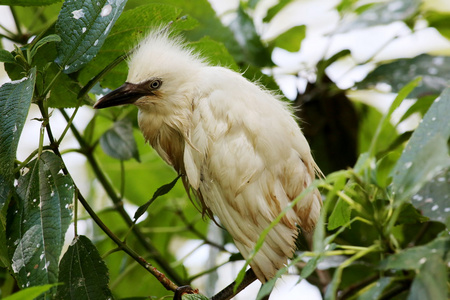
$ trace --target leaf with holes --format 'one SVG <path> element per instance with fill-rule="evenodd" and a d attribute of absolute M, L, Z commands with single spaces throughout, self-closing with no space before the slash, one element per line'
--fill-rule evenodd
<path fill-rule="evenodd" d="M 450 166 L 450 157 L 448 153 L 448 142 L 450 135 L 450 125 L 448 115 L 450 108 L 450 88 L 447 88 L 434 102 L 413 134 L 400 158 L 396 164 L 392 172 L 392 190 L 397 204 L 410 199 L 413 195 L 417 193 L 424 184 L 431 181 L 433 177 L 443 170 Z"/>
<path fill-rule="evenodd" d="M 412 196 L 412 204 L 425 216 L 434 221 L 444 223 L 450 229 L 450 168 L 446 168 L 439 173 L 429 182 L 424 185 L 416 194 Z"/>
<path fill-rule="evenodd" d="M 446 56 L 434 56 L 423 54 L 413 58 L 399 59 L 395 61 L 378 66 L 375 70 L 368 74 L 365 79 L 355 85 L 360 89 L 371 88 L 381 83 L 388 84 L 391 88 L 391 92 L 398 92 L 409 82 L 415 78 L 420 76 L 422 79 L 418 86 L 408 97 L 416 98 L 432 94 L 439 94 L 447 87 L 450 81 L 450 57 Z"/>
<path fill-rule="evenodd" d="M 450 238 L 446 237 L 447 238 L 438 238 L 425 245 L 409 248 L 398 253 L 392 255 L 380 262 L 380 269 L 386 270 L 389 269 L 406 270 L 410 270 L 414 269 L 417 270 L 421 268 L 422 264 L 426 262 L 429 257 L 433 255 L 438 255 L 444 262 L 448 263 L 450 260 L 449 252 L 450 248 Z"/>
<path fill-rule="evenodd" d="M 19 139 L 30 107 L 33 94 L 35 79 L 35 74 L 36 70 L 32 69 L 29 76 L 17 81 L 6 83 L 0 87 L 0 112 L 1 116 L 0 121 L 0 174 L 0 211 L 5 204 L 10 193 L 14 178 L 13 170 Z"/>
<path fill-rule="evenodd" d="M 51 152 L 43 152 L 40 157 L 29 163 L 22 171 L 27 173 L 18 179 L 17 192 L 17 201 L 8 209 L 6 233 L 8 250 L 14 275 L 20 288 L 45 284 L 58 282 L 58 262 L 64 242 L 65 235 L 71 220 L 71 206 L 74 195 L 73 182 L 69 175 L 65 175 L 62 170 L 63 166 L 61 159 Z"/>
<path fill-rule="evenodd" d="M 55 61 L 63 68 L 63 72 L 67 74 L 77 71 L 87 63 L 98 53 L 116 20 L 120 15 L 126 3 L 126 0 L 86 0 L 82 1 L 65 1 L 60 12 L 56 25 L 56 33 L 61 37 L 61 41 L 57 46 L 58 55 Z"/>
<path fill-rule="evenodd" d="M 425 299 L 442 300 L 447 300 L 448 298 L 447 278 L 448 274 L 447 265 L 438 254 L 432 254 L 426 258 L 426 261 L 424 261 L 412 283 L 407 300 L 421 300 Z"/>

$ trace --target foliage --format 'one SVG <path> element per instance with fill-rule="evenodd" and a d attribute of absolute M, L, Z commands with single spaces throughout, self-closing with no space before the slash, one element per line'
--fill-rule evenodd
<path fill-rule="evenodd" d="M 253 15 L 260 1 L 240 2 L 228 27 L 224 25 L 206 0 L 186 1 L 105 1 L 0 0 L 1 5 L 10 5 L 17 25 L 17 33 L 7 32 L 2 36 L 14 42 L 14 51 L 0 50 L 0 59 L 12 81 L 0 86 L 0 213 L 0 250 L 1 296 L 7 299 L 79 299 L 84 298 L 101 299 L 133 297 L 163 297 L 199 277 L 215 273 L 220 264 L 198 274 L 191 274 L 171 249 L 180 241 L 196 239 L 213 249 L 230 255 L 229 262 L 242 259 L 225 249 L 230 240 L 226 234 L 217 241 L 208 237 L 208 220 L 202 220 L 175 174 L 145 143 L 138 130 L 135 108 L 114 108 L 94 113 L 82 132 L 72 121 L 81 117 L 78 108 L 91 106 L 96 97 L 122 84 L 128 73 L 124 59 L 150 28 L 170 25 L 172 30 L 185 35 L 193 48 L 215 64 L 227 66 L 274 90 L 278 88 L 272 72 L 276 67 L 273 57 L 276 48 L 294 52 L 303 48 L 308 26 L 303 24 L 290 27 L 265 41 Z M 295 113 L 305 122 L 302 126 L 320 166 L 327 175 L 311 185 L 321 189 L 324 199 L 322 214 L 313 237 L 313 249 L 301 247 L 286 267 L 262 287 L 257 297 L 261 299 L 273 289 L 276 279 L 296 268 L 301 278 L 317 286 L 326 299 L 448 299 L 447 267 L 450 262 L 449 156 L 450 127 L 447 114 L 450 110 L 449 57 L 424 54 L 415 57 L 377 62 L 369 60 L 358 65 L 371 63 L 375 68 L 352 87 L 362 90 L 387 85 L 397 96 L 386 114 L 382 115 L 373 107 L 351 101 L 348 96 L 350 89 L 342 90 L 328 76 L 329 67 L 353 55 L 348 49 L 317 61 L 314 79 L 308 80 L 305 91 L 298 91 L 292 105 L 303 108 Z M 450 24 L 448 14 L 424 9 L 419 0 L 373 1 L 343 0 L 334 8 L 343 20 L 333 34 L 340 34 L 401 21 L 414 30 L 414 24 L 424 18 L 445 37 L 449 38 Z M 40 128 L 35 147 L 22 162 L 17 159 L 20 138 L 29 110 L 38 109 L 41 116 L 29 122 Z M 90 192 L 81 192 L 67 167 L 66 155 L 74 151 L 85 158 L 89 167 Z M 400 120 L 419 113 L 422 120 L 415 131 L 398 134 L 390 118 L 407 97 L 415 100 Z M 279 1 L 259 20 L 266 26 L 291 5 L 293 1 Z M 261 246 L 267 233 L 292 206 L 285 209 L 262 234 L 250 259 Z M 61 114 L 67 123 L 59 136 L 55 135 L 55 114 Z M 63 144 L 71 134 L 80 146 L 75 149 L 64 149 Z M 70 223 L 75 237 L 68 248 L 63 245 Z M 182 299 L 205 299 L 203 295 L 185 294 Z M 87 220 L 97 223 L 78 235 Z M 125 211 L 124 204 L 133 206 L 134 212 Z M 105 202 L 99 190 L 104 190 L 109 201 Z M 236 277 L 242 279 L 245 268 Z M 306 191 L 294 201 L 300 201 Z"/>

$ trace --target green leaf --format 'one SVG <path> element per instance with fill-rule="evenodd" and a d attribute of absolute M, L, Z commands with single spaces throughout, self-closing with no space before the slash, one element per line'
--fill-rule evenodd
<path fill-rule="evenodd" d="M 9 63 L 15 63 L 15 61 L 14 57 L 10 52 L 3 49 L 0 49 L 0 62 Z"/>
<path fill-rule="evenodd" d="M 251 8 L 255 8 L 259 1 L 260 0 L 249 0 L 248 2 L 248 6 Z"/>
<path fill-rule="evenodd" d="M 136 142 L 133 135 L 133 129 L 131 121 L 129 119 L 125 118 L 114 123 L 112 128 L 107 131 L 101 136 L 100 140 L 100 144 L 104 152 L 114 158 L 121 160 L 126 160 L 134 158 L 138 161 L 140 161 L 139 155 Z"/>
<path fill-rule="evenodd" d="M 392 190 L 395 195 L 395 200 L 397 204 L 410 198 L 419 191 L 422 186 L 429 181 L 442 170 L 450 167 L 450 158 L 448 152 L 448 142 L 450 135 L 450 130 L 448 114 L 450 110 L 450 88 L 448 88 L 437 98 L 424 117 L 418 128 L 414 132 L 403 153 L 392 172 L 393 181 L 392 184 Z"/>
<path fill-rule="evenodd" d="M 8 209 L 7 240 L 10 257 L 12 258 L 12 270 L 20 288 L 58 282 L 58 262 L 64 242 L 65 235 L 71 220 L 71 206 L 74 195 L 73 182 L 69 175 L 65 175 L 62 170 L 63 166 L 61 159 L 51 152 L 43 152 L 39 158 L 32 161 L 21 171 L 27 173 L 18 179 L 17 192 L 17 201 Z"/>
<path fill-rule="evenodd" d="M 400 105 L 411 93 L 420 83 L 421 79 L 420 77 L 415 79 L 407 84 L 400 90 L 389 108 L 388 112 L 383 116 L 378 127 L 374 137 L 373 141 L 374 145 L 377 142 L 378 134 L 385 128 L 390 124 L 392 114 Z M 374 146 L 370 148 L 373 149 Z M 372 154 L 374 154 L 372 150 Z"/>
<path fill-rule="evenodd" d="M 71 244 L 61 260 L 59 270 L 60 272 L 59 281 L 65 284 L 58 286 L 56 299 L 112 299 L 112 295 L 108 285 L 109 279 L 108 270 L 106 265 L 100 256 L 96 248 L 88 238 L 82 235 L 74 238 Z"/>
<path fill-rule="evenodd" d="M 302 270 L 300 276 L 305 279 L 307 278 L 313 273 L 317 266 L 319 262 L 320 262 L 323 260 L 323 256 L 321 255 L 317 255 L 308 261 L 305 266 Z"/>
<path fill-rule="evenodd" d="M 448 39 L 450 39 L 450 28 L 449 23 L 448 21 L 450 17 L 450 13 L 445 13 L 433 11 L 428 11 L 426 15 L 425 14 L 426 19 L 428 22 L 428 26 L 436 28 L 439 32 L 439 33 Z"/>
<path fill-rule="evenodd" d="M 372 140 L 371 146 L 370 147 L 369 152 L 373 157 L 375 154 L 375 149 L 377 148 L 377 144 L 380 134 L 386 127 L 390 125 L 391 114 L 395 111 L 406 98 L 417 86 L 421 82 L 421 78 L 419 77 L 410 82 L 401 89 L 389 108 L 388 112 L 382 117 Z"/>
<path fill-rule="evenodd" d="M 446 168 L 440 172 L 429 182 L 424 185 L 412 198 L 412 203 L 417 209 L 421 211 L 423 215 L 427 217 L 431 220 L 443 223 L 449 228 L 450 228 L 450 178 L 450 169 Z"/>
<path fill-rule="evenodd" d="M 390 277 L 383 277 L 369 285 L 366 286 L 359 294 L 360 294 L 357 300 L 367 300 L 380 299 L 381 296 L 386 287 L 390 285 L 392 283 L 393 279 Z"/>
<path fill-rule="evenodd" d="M 29 76 L 18 81 L 6 83 L 0 87 L 0 113 L 2 117 L 0 119 L 0 166 L 0 209 L 1 211 L 6 202 L 10 193 L 14 178 L 13 170 L 19 139 L 30 107 L 33 94 L 35 79 L 35 74 L 36 70 L 32 69 Z"/>
<path fill-rule="evenodd" d="M 336 53 L 329 58 L 320 60 L 317 64 L 317 72 L 318 76 L 320 76 L 319 80 L 323 80 L 325 73 L 326 68 L 327 68 L 332 64 L 344 57 L 351 55 L 351 51 L 347 49 L 345 49 Z"/>
<path fill-rule="evenodd" d="M 54 24 L 56 21 L 62 5 L 62 1 L 53 2 L 55 3 L 45 6 L 27 6 L 29 7 L 21 6 L 23 7 L 15 6 L 14 8 L 17 18 L 19 21 L 23 32 L 28 32 L 29 34 L 38 36 L 44 32 L 50 32 L 54 33 Z M 35 3 L 39 3 L 39 1 L 35 1 L 31 0 Z"/>
<path fill-rule="evenodd" d="M 34 59 L 43 78 L 42 79 L 44 83 L 48 84 L 56 78 L 46 101 L 48 106 L 54 108 L 69 108 L 88 103 L 92 101 L 86 96 L 81 99 L 78 99 L 78 95 L 81 89 L 80 83 L 74 78 L 66 74 L 62 73 L 58 65 L 52 61 L 56 56 L 56 45 L 52 43 L 50 44 L 46 44 L 39 48 Z M 42 93 L 46 85 L 40 87 L 38 90 Z"/>
<path fill-rule="evenodd" d="M 344 225 L 345 224 L 349 222 L 351 217 L 351 208 L 348 203 L 340 198 L 339 198 L 329 218 L 328 225 L 328 230 L 332 230 Z"/>
<path fill-rule="evenodd" d="M 203 295 L 199 294 L 185 294 L 183 295 L 182 296 L 182 300 L 209 300 L 209 298 Z"/>
<path fill-rule="evenodd" d="M 18 6 L 42 6 L 49 5 L 55 3 L 63 1 L 61 0 L 0 0 L 0 5 L 8 5 L 13 6 L 11 5 Z"/>
<path fill-rule="evenodd" d="M 285 6 L 291 2 L 293 1 L 291 0 L 279 0 L 278 3 L 269 9 L 266 15 L 263 19 L 263 22 L 267 23 L 271 21 Z"/>
<path fill-rule="evenodd" d="M 166 25 L 172 22 L 171 29 L 177 31 L 192 28 L 197 23 L 192 18 L 181 16 L 182 10 L 172 6 L 161 4 L 152 4 L 150 5 L 144 5 L 137 8 L 125 11 L 119 18 L 98 54 L 87 66 L 80 71 L 79 79 L 84 85 L 93 77 L 99 73 L 118 57 L 127 53 L 135 46 L 138 41 L 142 40 L 151 29 L 160 28 L 161 25 Z M 121 85 L 126 79 L 128 70 L 125 62 L 122 62 L 101 80 L 102 87 L 115 88 Z"/>
<path fill-rule="evenodd" d="M 119 0 L 115 1 L 105 0 L 85 0 L 83 1 L 65 1 L 60 12 L 56 26 L 56 33 L 60 36 L 62 41 L 57 45 L 58 55 L 55 61 L 63 68 L 64 73 L 68 74 L 77 71 L 90 61 L 98 53 L 116 20 L 120 15 L 126 3 L 126 0 Z"/>
<path fill-rule="evenodd" d="M 253 20 L 244 10 L 242 6 L 239 6 L 236 19 L 229 25 L 231 29 L 234 33 L 235 37 L 241 48 L 242 53 L 244 56 L 247 62 L 256 66 L 261 67 L 268 66 L 272 65 L 271 57 L 269 52 L 266 47 L 262 43 L 260 37 L 257 33 L 254 25 Z"/>
<path fill-rule="evenodd" d="M 31 287 L 24 289 L 15 293 L 14 294 L 4 298 L 1 299 L 5 300 L 31 300 L 36 298 L 49 290 L 53 287 L 57 285 L 58 284 L 48 284 L 44 285 L 32 287 Z"/>
<path fill-rule="evenodd" d="M 358 0 L 341 0 L 339 4 L 336 7 L 336 8 L 340 14 L 344 13 L 351 9 L 354 4 L 357 3 Z"/>
<path fill-rule="evenodd" d="M 83 97 L 81 103 L 78 98 L 78 94 L 81 89 L 80 83 L 76 79 L 61 72 L 60 68 L 54 61 L 56 57 L 56 43 L 43 43 L 36 51 L 32 63 L 37 69 L 36 85 L 35 90 L 35 95 L 40 95 L 48 85 L 56 78 L 50 92 L 47 96 L 46 103 L 49 107 L 58 108 L 65 108 L 74 107 L 80 104 L 90 103 L 89 97 Z M 8 76 L 13 79 L 18 79 L 22 77 L 23 69 L 17 64 L 6 63 L 5 68 L 8 73 Z"/>
<path fill-rule="evenodd" d="M 272 76 L 269 76 L 261 72 L 261 69 L 252 65 L 250 65 L 244 70 L 242 75 L 253 82 L 257 82 L 263 86 L 267 89 L 272 91 L 276 93 L 279 93 L 280 89 L 277 83 Z"/>
<path fill-rule="evenodd" d="M 448 300 L 448 289 L 447 282 L 448 270 L 445 263 L 439 255 L 433 254 L 426 258 L 426 260 L 420 268 L 418 273 L 414 279 L 412 284 L 410 290 L 407 300 L 421 300 L 425 299 L 442 300 Z"/>
<path fill-rule="evenodd" d="M 422 81 L 414 91 L 410 95 L 411 98 L 417 98 L 431 94 L 439 94 L 448 86 L 450 79 L 450 57 L 446 56 L 432 56 L 423 54 L 413 58 L 403 59 L 399 59 L 389 63 L 381 65 L 367 75 L 365 79 L 355 85 L 360 89 L 376 87 L 376 85 L 381 83 L 390 85 L 392 92 L 397 92 L 405 85 L 413 79 L 419 76 L 422 76 Z"/>
<path fill-rule="evenodd" d="M 368 152 L 373 142 L 374 136 L 383 117 L 383 114 L 379 110 L 372 106 L 360 103 L 356 103 L 355 105 L 357 109 L 359 118 L 358 137 L 357 136 L 358 148 L 358 152 L 363 153 Z M 378 139 L 374 149 L 372 151 L 378 155 L 378 154 L 388 148 L 395 140 L 398 135 L 396 131 L 394 126 L 389 122 L 382 128 L 380 133 L 378 133 Z"/>
<path fill-rule="evenodd" d="M 395 150 L 397 151 L 388 151 L 387 154 L 376 162 L 375 176 L 376 184 L 382 188 L 386 188 L 393 181 L 390 175 L 393 168 L 397 162 L 400 156 L 401 156 L 400 149 Z"/>
<path fill-rule="evenodd" d="M 191 42 L 189 45 L 193 47 L 197 52 L 202 54 L 202 56 L 207 58 L 208 62 L 212 64 L 229 68 L 235 71 L 240 70 L 233 58 L 228 51 L 224 44 L 213 40 L 209 37 L 204 37 L 199 41 L 195 42 Z"/>
<path fill-rule="evenodd" d="M 450 246 L 450 238 L 446 237 L 442 238 L 438 238 L 427 244 L 422 246 L 418 246 L 404 250 L 396 254 L 392 255 L 385 259 L 380 262 L 380 268 L 385 270 L 389 269 L 412 270 L 419 270 L 429 257 L 436 255 L 440 257 L 445 263 L 449 262 L 450 258 L 449 254 Z"/>
<path fill-rule="evenodd" d="M 405 120 L 413 114 L 416 113 L 420 113 L 422 117 L 425 114 L 433 103 L 435 101 L 436 97 L 435 95 L 430 95 L 432 96 L 425 96 L 418 99 L 410 107 L 404 114 L 398 123 L 400 123 Z"/>
<path fill-rule="evenodd" d="M 336 33 L 344 33 L 350 31 L 369 27 L 389 24 L 398 21 L 406 20 L 414 16 L 418 12 L 421 2 L 420 0 L 398 0 L 394 1 L 388 1 L 384 3 L 376 4 L 363 12 L 354 19 L 341 25 Z"/>
<path fill-rule="evenodd" d="M 160 196 L 164 195 L 171 191 L 180 177 L 182 175 L 178 175 L 173 181 L 158 188 L 153 195 L 152 198 L 143 205 L 138 208 L 134 216 L 134 221 L 136 222 L 137 221 L 139 217 L 143 215 L 154 200 Z"/>
<path fill-rule="evenodd" d="M 164 3 L 172 5 L 182 10 L 182 13 L 194 18 L 198 21 L 198 25 L 194 29 L 187 32 L 185 34 L 188 40 L 193 41 L 199 40 L 206 36 L 210 36 L 214 40 L 224 43 L 228 50 L 239 64 L 245 59 L 241 49 L 229 27 L 224 25 L 219 18 L 208 0 L 192 0 L 188 1 L 184 0 L 165 0 Z M 149 2 L 159 3 L 161 0 L 149 0 Z"/>
<path fill-rule="evenodd" d="M 405 203 L 402 207 L 397 220 L 396 225 L 401 224 L 414 224 L 418 222 L 422 223 L 428 221 L 427 217 L 421 215 L 418 211 L 413 205 L 409 203 Z"/>
<path fill-rule="evenodd" d="M 36 43 L 31 49 L 30 52 L 31 57 L 35 57 L 34 56 L 39 48 L 48 43 L 53 42 L 60 42 L 61 40 L 61 39 L 58 35 L 54 34 L 52 34 L 47 36 L 46 36 L 38 41 Z"/>
<path fill-rule="evenodd" d="M 296 26 L 279 35 L 273 42 L 272 40 L 273 46 L 285 49 L 286 50 L 292 52 L 296 52 L 300 50 L 301 44 L 306 35 L 306 26 L 302 25 L 300 26 Z"/>

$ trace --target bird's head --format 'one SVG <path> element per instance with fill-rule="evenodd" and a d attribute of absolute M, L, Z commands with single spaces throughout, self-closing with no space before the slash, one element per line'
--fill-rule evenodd
<path fill-rule="evenodd" d="M 174 109 L 182 104 L 181 102 L 194 87 L 195 83 L 195 74 L 199 73 L 199 69 L 206 65 L 203 59 L 196 55 L 188 48 L 180 37 L 174 36 L 170 36 L 170 31 L 158 29 L 149 34 L 138 46 L 128 61 L 129 71 L 126 82 L 120 87 L 101 98 L 95 103 L 94 108 L 98 109 L 120 105 L 131 104 L 138 106 L 141 111 L 147 111 L 165 107 L 169 109 Z"/>

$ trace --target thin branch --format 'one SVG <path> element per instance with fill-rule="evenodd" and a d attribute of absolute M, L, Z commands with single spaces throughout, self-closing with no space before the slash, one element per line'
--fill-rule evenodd
<path fill-rule="evenodd" d="M 253 270 L 251 269 L 250 269 L 246 271 L 244 278 L 241 283 L 236 289 L 234 292 L 235 288 L 235 282 L 234 282 L 212 297 L 211 300 L 229 300 L 252 283 L 257 279 L 255 274 Z"/>
<path fill-rule="evenodd" d="M 142 266 L 149 272 L 158 279 L 163 286 L 168 290 L 172 291 L 176 291 L 178 287 L 175 283 L 170 280 L 162 273 L 156 269 L 153 265 L 149 263 L 141 256 L 137 254 L 134 250 L 129 247 L 124 243 L 113 233 L 109 229 L 101 220 L 92 209 L 82 195 L 78 191 L 78 199 L 94 221 L 102 230 L 108 237 L 116 243 L 118 247 L 126 253 Z M 79 189 L 75 186 L 76 190 Z"/>

